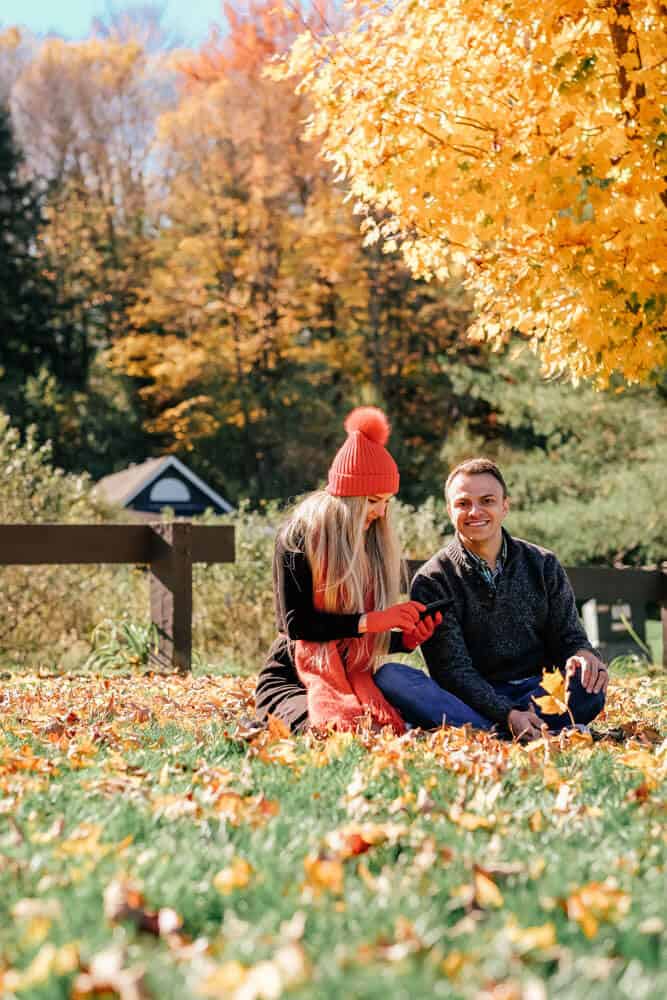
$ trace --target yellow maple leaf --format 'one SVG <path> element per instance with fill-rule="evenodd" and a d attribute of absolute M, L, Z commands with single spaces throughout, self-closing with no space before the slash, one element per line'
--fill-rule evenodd
<path fill-rule="evenodd" d="M 543 671 L 541 686 L 548 694 L 540 697 L 533 697 L 533 701 L 537 704 L 541 711 L 548 715 L 561 715 L 568 711 L 569 690 L 568 685 L 568 679 L 560 670 Z"/>

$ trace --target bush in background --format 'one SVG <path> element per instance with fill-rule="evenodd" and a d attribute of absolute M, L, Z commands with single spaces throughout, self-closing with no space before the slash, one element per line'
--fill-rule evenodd
<path fill-rule="evenodd" d="M 72 566 L 0 566 L 0 600 L 5 610 L 0 627 L 0 655 L 4 662 L 28 666 L 77 665 L 84 660 L 90 649 L 90 636 L 95 625 L 103 618 L 121 618 L 127 608 L 136 608 L 139 618 L 147 604 L 147 589 L 141 572 L 132 567 Z M 112 518 L 119 519 L 119 515 L 92 494 L 88 476 L 67 474 L 52 466 L 50 445 L 38 445 L 34 435 L 29 431 L 24 442 L 5 416 L 0 414 L 0 470 L 3 486 L 0 496 L 0 523 L 38 522 L 101 522 Z"/>
<path fill-rule="evenodd" d="M 667 450 L 650 407 L 628 396 L 620 400 L 614 423 L 607 420 L 608 401 L 598 413 L 593 393 L 588 406 L 559 404 L 558 421 L 551 411 L 555 386 L 546 386 L 544 397 L 525 400 L 508 392 L 498 408 L 500 430 L 494 439 L 480 440 L 475 428 L 462 423 L 445 450 L 447 463 L 483 451 L 497 458 L 506 473 L 514 503 L 507 525 L 513 533 L 554 549 L 566 565 L 610 564 L 619 559 L 636 564 L 659 564 L 667 551 L 667 526 L 659 508 Z M 0 567 L 0 595 L 6 611 L 0 630 L 0 655 L 5 664 L 69 668 L 99 662 L 104 650 L 92 648 L 91 635 L 100 623 L 117 623 L 116 643 L 148 625 L 148 582 L 144 568 L 73 565 L 57 567 Z M 236 528 L 236 563 L 194 567 L 193 636 L 196 660 L 206 669 L 253 673 L 260 667 L 275 636 L 271 567 L 275 533 L 287 512 L 273 500 L 254 510 L 244 504 L 231 515 L 203 517 L 204 523 L 230 523 Z M 0 499 L 0 523 L 123 520 L 124 512 L 106 506 L 92 494 L 89 477 L 66 474 L 52 466 L 49 447 L 37 445 L 30 433 L 23 444 L 5 417 L 0 419 L 0 466 L 4 487 Z M 394 501 L 392 512 L 406 557 L 424 559 L 444 545 L 452 533 L 442 496 L 433 496 L 416 508 Z M 526 427 L 541 427 L 547 445 L 525 448 Z M 130 641 L 118 663 L 138 660 Z"/>
<path fill-rule="evenodd" d="M 484 400 L 487 409 L 483 418 L 461 418 L 443 446 L 442 457 L 445 468 L 472 455 L 486 454 L 500 464 L 508 484 L 513 506 L 506 526 L 515 534 L 553 549 L 565 563 L 576 565 L 594 564 L 657 565 L 667 556 L 667 521 L 664 516 L 664 470 L 667 466 L 666 407 L 660 392 L 649 389 L 632 389 L 619 393 L 600 393 L 585 385 L 575 387 L 541 379 L 533 356 L 508 351 L 496 358 L 487 373 L 457 368 L 458 392 L 466 390 Z"/>

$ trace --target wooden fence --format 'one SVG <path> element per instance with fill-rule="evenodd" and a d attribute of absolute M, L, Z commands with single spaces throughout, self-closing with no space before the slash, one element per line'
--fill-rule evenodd
<path fill-rule="evenodd" d="M 158 646 L 154 658 L 158 667 L 172 666 L 183 672 L 190 669 L 192 645 L 192 563 L 228 563 L 234 561 L 234 528 L 230 526 L 193 524 L 184 521 L 142 524 L 0 524 L 0 565 L 145 564 L 149 567 L 151 619 L 157 630 Z M 594 598 L 601 602 L 620 602 L 645 609 L 647 605 L 658 605 L 662 622 L 663 665 L 667 667 L 667 572 L 656 570 L 576 567 L 566 569 L 579 602 Z M 419 567 L 422 561 L 410 560 L 407 567 L 411 576 Z"/>
<path fill-rule="evenodd" d="M 667 573 L 659 569 L 652 570 L 629 568 L 620 569 L 608 567 L 566 567 L 566 572 L 574 590 L 577 601 L 581 603 L 594 597 L 598 602 L 610 604 L 624 603 L 636 608 L 640 608 L 645 613 L 646 605 L 658 605 L 662 626 L 663 666 L 667 667 Z M 420 560 L 408 560 L 406 564 L 411 577 L 424 562 Z M 644 634 L 640 638 L 645 639 Z"/>
<path fill-rule="evenodd" d="M 151 619 L 157 630 L 158 642 L 153 658 L 157 667 L 174 667 L 182 672 L 191 668 L 192 636 L 192 563 L 225 563 L 234 561 L 234 528 L 230 526 L 193 524 L 189 522 L 177 521 L 142 524 L 0 524 L 0 565 L 129 564 L 145 564 L 149 567 Z"/>

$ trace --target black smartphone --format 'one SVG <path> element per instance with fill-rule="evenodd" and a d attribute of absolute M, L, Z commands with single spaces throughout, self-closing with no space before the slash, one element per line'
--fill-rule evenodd
<path fill-rule="evenodd" d="M 421 620 L 430 615 L 434 615 L 438 611 L 443 609 L 448 602 L 448 599 L 441 599 L 427 605 L 424 611 L 420 613 L 420 618 Z"/>

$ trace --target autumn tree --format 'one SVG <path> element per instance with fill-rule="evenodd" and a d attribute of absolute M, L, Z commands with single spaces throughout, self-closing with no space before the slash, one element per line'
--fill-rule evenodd
<path fill-rule="evenodd" d="M 39 426 L 41 436 L 52 440 L 55 460 L 67 468 L 86 468 L 98 475 L 145 454 L 145 432 L 141 431 L 140 406 L 127 380 L 112 377 L 106 367 L 99 364 L 99 353 L 126 330 L 126 312 L 134 302 L 136 286 L 142 281 L 151 232 L 147 222 L 146 204 L 152 179 L 149 156 L 157 111 L 169 101 L 168 79 L 161 57 L 149 57 L 137 41 L 117 38 L 110 28 L 106 37 L 71 43 L 52 38 L 42 42 L 14 75 L 10 95 L 14 125 L 25 153 L 25 172 L 40 199 L 40 223 L 31 248 L 32 257 L 49 284 L 52 299 L 49 326 L 42 332 L 67 355 L 66 365 L 42 365 L 36 351 L 22 392 L 21 413 Z"/>
<path fill-rule="evenodd" d="M 15 26 L 3 27 L 0 23 L 0 104 L 9 104 L 12 89 L 17 79 L 33 55 L 36 44 L 35 38 L 27 32 Z"/>
<path fill-rule="evenodd" d="M 183 40 L 179 33 L 173 30 L 166 21 L 166 3 L 144 3 L 115 5 L 107 3 L 104 15 L 94 17 L 92 21 L 92 34 L 104 39 L 126 42 L 139 42 L 145 52 L 160 54 L 183 45 Z"/>
<path fill-rule="evenodd" d="M 277 464 L 298 472 L 321 448 L 320 430 L 347 378 L 354 344 L 341 342 L 339 331 L 352 325 L 353 295 L 347 296 L 338 281 L 358 253 L 358 239 L 338 196 L 331 189 L 328 169 L 300 138 L 305 103 L 287 87 L 261 78 L 266 59 L 284 45 L 283 32 L 294 35 L 290 20 L 270 18 L 266 4 L 241 17 L 229 8 L 230 33 L 223 42 L 215 38 L 199 52 L 180 60 L 184 84 L 178 108 L 162 116 L 155 154 L 161 161 L 166 194 L 156 207 L 162 221 L 150 255 L 151 271 L 132 316 L 135 330 L 112 351 L 115 365 L 145 382 L 141 394 L 152 411 L 151 431 L 166 437 L 177 451 L 195 448 L 212 477 L 220 474 L 220 451 L 224 450 L 228 489 L 231 475 L 239 491 L 265 497 L 284 491 L 284 478 L 277 475 Z M 304 426 L 304 402 L 311 401 L 308 425 Z"/>
<path fill-rule="evenodd" d="M 356 221 L 316 147 L 300 138 L 308 104 L 286 84 L 269 80 L 262 73 L 271 55 L 284 50 L 295 32 L 290 4 L 259 3 L 244 17 L 227 8 L 230 33 L 183 61 L 184 87 L 179 107 L 161 117 L 156 155 L 162 158 L 167 194 L 158 207 L 162 222 L 151 252 L 151 274 L 131 315 L 136 329 L 113 348 L 114 364 L 144 382 L 141 392 L 154 417 L 148 426 L 178 450 L 190 449 L 210 477 L 223 476 L 225 489 L 256 497 L 282 496 L 315 484 L 322 474 L 327 441 L 333 447 L 340 436 L 340 415 L 356 399 L 388 403 L 399 441 L 405 431 L 405 454 L 413 475 L 440 445 L 453 410 L 442 363 L 460 340 L 468 307 L 464 299 L 415 281 L 399 259 L 363 249 Z"/>
<path fill-rule="evenodd" d="M 387 251 L 399 246 L 415 274 L 442 279 L 459 269 L 474 292 L 477 315 L 471 334 L 498 344 L 519 330 L 539 349 L 547 373 L 565 371 L 605 386 L 616 372 L 631 381 L 644 380 L 667 361 L 665 262 L 667 258 L 667 159 L 664 96 L 667 67 L 667 8 L 662 0 L 549 0 L 539 5 L 523 0 L 398 1 L 372 4 L 344 30 L 330 34 L 306 31 L 294 43 L 287 66 L 275 71 L 280 77 L 293 72 L 313 106 L 308 135 L 320 138 L 325 156 L 336 165 L 363 213 L 367 242 L 381 241 Z"/>
<path fill-rule="evenodd" d="M 150 184 L 149 153 L 158 111 L 168 99 L 158 65 L 148 58 L 140 43 L 111 37 L 72 42 L 49 38 L 15 83 L 12 96 L 18 130 L 32 174 L 47 191 L 44 241 L 59 292 L 61 321 L 79 330 L 82 363 L 85 367 L 96 350 L 114 340 L 125 329 L 125 312 L 134 300 L 134 286 L 140 282 L 150 234 L 146 222 L 147 191 Z"/>

